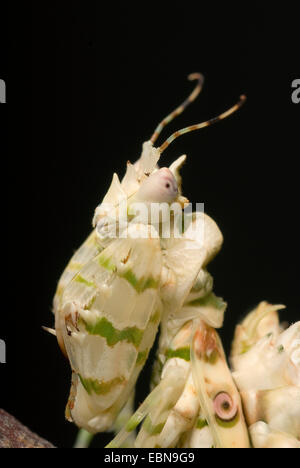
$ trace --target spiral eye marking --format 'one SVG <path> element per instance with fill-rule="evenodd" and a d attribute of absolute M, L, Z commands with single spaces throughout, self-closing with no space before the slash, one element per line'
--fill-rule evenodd
<path fill-rule="evenodd" d="M 168 183 L 166 183 L 165 187 L 168 188 L 170 188 L 170 184 Z"/>
<path fill-rule="evenodd" d="M 223 421 L 230 421 L 234 419 L 236 417 L 238 410 L 237 404 L 234 402 L 230 395 L 226 392 L 219 392 L 215 397 L 213 401 L 213 404 L 216 416 L 222 420 Z"/>

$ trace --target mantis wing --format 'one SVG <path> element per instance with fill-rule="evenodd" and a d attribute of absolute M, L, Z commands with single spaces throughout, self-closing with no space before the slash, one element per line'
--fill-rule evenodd
<path fill-rule="evenodd" d="M 109 430 L 117 415 L 128 399 L 154 341 L 160 319 L 161 310 L 159 292 L 162 263 L 159 240 L 151 238 L 143 239 L 117 239 L 85 265 L 68 284 L 64 290 L 57 315 L 56 326 L 62 335 L 65 347 L 72 366 L 73 376 L 71 392 L 67 408 L 67 417 L 90 432 Z"/>

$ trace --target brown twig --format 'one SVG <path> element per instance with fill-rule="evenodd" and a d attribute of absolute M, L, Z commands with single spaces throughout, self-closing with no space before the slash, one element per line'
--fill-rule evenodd
<path fill-rule="evenodd" d="M 0 448 L 55 448 L 52 444 L 31 431 L 12 416 L 6 412 L 2 409 L 0 409 Z"/>

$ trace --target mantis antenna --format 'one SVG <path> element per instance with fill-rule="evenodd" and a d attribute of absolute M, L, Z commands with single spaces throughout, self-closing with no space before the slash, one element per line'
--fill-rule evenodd
<path fill-rule="evenodd" d="M 193 73 L 188 76 L 189 81 L 197 80 L 198 82 L 192 93 L 189 96 L 182 104 L 169 114 L 162 120 L 156 128 L 150 140 L 153 144 L 156 141 L 159 135 L 165 126 L 177 116 L 181 114 L 189 104 L 193 102 L 202 90 L 204 79 L 203 75 L 199 73 Z"/>
<path fill-rule="evenodd" d="M 173 141 L 178 137 L 186 133 L 206 127 L 218 122 L 222 120 L 230 115 L 236 111 L 242 106 L 246 99 L 246 95 L 241 95 L 239 101 L 233 106 L 226 111 L 216 117 L 213 118 L 201 123 L 189 126 L 177 131 L 170 136 L 159 148 L 161 154 L 170 144 Z"/>

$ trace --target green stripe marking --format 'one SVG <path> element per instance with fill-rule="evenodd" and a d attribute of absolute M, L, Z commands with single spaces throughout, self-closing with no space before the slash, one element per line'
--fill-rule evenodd
<path fill-rule="evenodd" d="M 154 279 L 155 278 L 151 277 L 146 278 L 142 277 L 138 279 L 135 275 L 132 270 L 128 270 L 120 274 L 120 278 L 121 277 L 128 281 L 138 293 L 142 293 L 143 292 L 147 289 L 157 289 L 159 284 L 159 281 Z"/>
<path fill-rule="evenodd" d="M 127 432 L 131 432 L 136 429 L 136 428 L 141 422 L 144 416 L 140 415 L 133 415 L 128 422 L 125 427 L 125 429 Z"/>
<path fill-rule="evenodd" d="M 203 419 L 199 418 L 197 421 L 196 426 L 197 429 L 201 429 L 207 426 L 208 426 L 208 424 L 206 420 L 207 419 Z"/>
<path fill-rule="evenodd" d="M 155 280 L 154 278 L 150 276 L 146 278 L 145 277 L 137 278 L 131 269 L 128 269 L 124 272 L 119 272 L 116 265 L 112 262 L 111 258 L 107 258 L 100 254 L 98 261 L 99 265 L 109 271 L 117 273 L 119 277 L 123 278 L 130 283 L 139 294 L 147 289 L 157 289 L 159 285 L 159 280 Z"/>
<path fill-rule="evenodd" d="M 116 265 L 112 262 L 111 258 L 107 258 L 102 255 L 103 256 L 99 256 L 98 262 L 100 266 L 101 266 L 106 269 L 110 271 L 116 271 L 117 269 Z"/>
<path fill-rule="evenodd" d="M 179 358 L 183 359 L 187 361 L 190 361 L 190 347 L 186 346 L 188 347 L 185 347 L 179 348 L 175 350 L 170 348 L 166 351 L 166 359 L 175 358 Z"/>
<path fill-rule="evenodd" d="M 166 422 L 166 421 L 156 424 L 158 425 L 153 425 L 149 415 L 145 420 L 143 427 L 150 435 L 155 435 L 160 434 Z"/>
<path fill-rule="evenodd" d="M 143 351 L 142 351 L 138 353 L 136 361 L 136 366 L 144 364 L 148 356 L 149 351 L 148 349 Z"/>
<path fill-rule="evenodd" d="M 112 389 L 112 388 L 125 382 L 125 378 L 121 376 L 122 377 L 116 377 L 110 380 L 106 381 L 100 381 L 96 379 L 87 378 L 83 378 L 79 373 L 78 375 L 83 386 L 89 395 L 93 394 L 91 393 L 96 393 L 97 395 L 101 395 L 109 393 Z"/>
<path fill-rule="evenodd" d="M 93 282 L 91 282 L 87 280 L 83 277 L 81 275 L 77 275 L 75 279 L 75 281 L 80 283 L 84 284 L 89 287 L 96 287 L 95 283 Z"/>
<path fill-rule="evenodd" d="M 159 322 L 161 317 L 161 313 L 160 309 L 157 309 L 154 313 L 150 318 L 149 323 L 152 323 L 157 324 Z"/>
<path fill-rule="evenodd" d="M 213 307 L 219 310 L 223 310 L 225 308 L 226 304 L 223 300 L 222 298 L 217 297 L 214 293 L 210 293 L 203 297 L 198 298 L 192 301 L 188 302 L 187 306 Z"/>
<path fill-rule="evenodd" d="M 121 330 L 116 329 L 111 322 L 110 322 L 104 317 L 102 317 L 93 324 L 86 323 L 82 318 L 80 320 L 84 325 L 88 333 L 92 335 L 98 335 L 106 339 L 108 346 L 114 346 L 118 342 L 122 341 L 126 341 L 133 344 L 136 348 L 139 346 L 143 337 L 144 331 L 135 327 L 128 327 Z"/>

